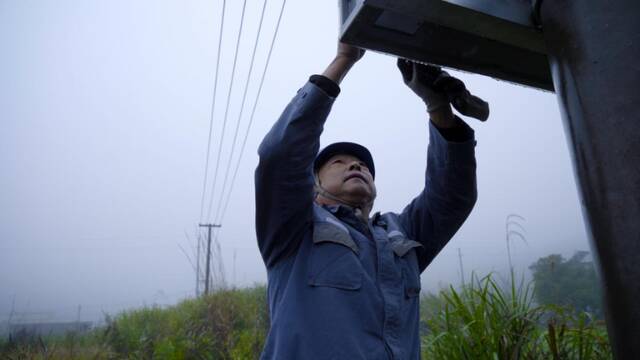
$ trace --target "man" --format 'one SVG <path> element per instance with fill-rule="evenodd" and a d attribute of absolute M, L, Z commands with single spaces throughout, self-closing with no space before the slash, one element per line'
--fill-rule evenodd
<path fill-rule="evenodd" d="M 471 97 L 460 81 L 436 68 L 399 60 L 398 64 L 405 83 L 425 101 L 430 118 L 430 139 L 425 189 L 400 214 L 392 213 L 369 215 L 376 196 L 374 162 L 368 150 L 355 143 L 339 143 L 331 145 L 318 154 L 320 134 L 333 102 L 340 92 L 339 84 L 353 65 L 363 56 L 365 51 L 339 43 L 337 55 L 322 75 L 314 75 L 292 100 L 259 147 L 260 161 L 255 173 L 256 193 L 256 223 L 258 244 L 268 272 L 268 296 L 271 326 L 261 359 L 420 359 L 419 312 L 420 274 L 464 222 L 476 202 L 474 131 L 451 111 L 450 99 L 461 109 L 475 109 L 479 99 Z"/>

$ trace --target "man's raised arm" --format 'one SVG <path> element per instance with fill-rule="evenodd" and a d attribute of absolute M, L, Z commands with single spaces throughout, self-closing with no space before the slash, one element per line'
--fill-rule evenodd
<path fill-rule="evenodd" d="M 351 68 L 363 55 L 365 51 L 343 44 L 339 44 L 336 56 L 322 75 L 313 75 L 292 100 L 258 147 L 259 163 L 255 173 L 256 219 L 256 229 L 259 248 L 268 269 L 278 261 L 291 255 L 296 251 L 302 238 L 302 230 L 311 225 L 313 210 L 313 189 L 314 183 L 312 169 L 314 159 L 319 149 L 319 139 L 333 103 L 340 91 L 339 84 Z"/>
<path fill-rule="evenodd" d="M 398 65 L 405 82 L 426 104 L 430 119 L 429 124 L 429 143 L 424 190 L 400 213 L 400 221 L 408 236 L 424 245 L 418 252 L 420 271 L 423 271 L 453 236 L 468 217 L 477 199 L 475 146 L 474 132 L 465 122 L 453 114 L 450 103 L 453 102 L 458 110 L 483 121 L 487 119 L 489 111 L 487 103 L 469 93 L 460 80 L 451 77 L 446 73 L 435 67 L 399 60 Z"/>

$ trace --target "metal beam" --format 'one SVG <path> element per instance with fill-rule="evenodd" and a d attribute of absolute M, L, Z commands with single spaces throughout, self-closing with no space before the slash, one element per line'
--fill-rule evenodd
<path fill-rule="evenodd" d="M 549 50 L 551 67 L 566 132 L 571 150 L 584 213 L 592 246 L 596 253 L 605 296 L 607 325 L 615 359 L 640 359 L 640 111 L 640 20 L 640 2 L 636 0 L 603 1 L 599 0 L 545 0 L 541 7 L 541 17 Z"/>
<path fill-rule="evenodd" d="M 546 90 L 554 90 L 546 54 L 546 47 L 541 33 L 531 19 L 532 7 L 527 0 L 426 0 L 422 1 L 408 0 L 341 0 L 342 21 L 341 40 L 357 46 L 410 59 L 481 74 L 503 80 Z"/>

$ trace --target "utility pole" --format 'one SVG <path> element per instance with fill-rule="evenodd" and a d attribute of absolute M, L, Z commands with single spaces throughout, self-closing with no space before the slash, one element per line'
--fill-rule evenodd
<path fill-rule="evenodd" d="M 231 286 L 235 287 L 236 285 L 236 263 L 237 253 L 237 249 L 234 249 L 233 256 L 233 285 Z"/>
<path fill-rule="evenodd" d="M 207 244 L 206 259 L 206 265 L 205 284 L 205 288 L 204 293 L 206 296 L 209 292 L 210 274 L 210 269 L 211 247 L 211 234 L 212 228 L 220 228 L 222 225 L 214 224 L 199 224 L 199 227 L 206 227 L 208 230 Z"/>
<path fill-rule="evenodd" d="M 460 271 L 462 284 L 464 287 L 465 283 L 464 272 L 463 268 L 462 257 L 462 253 L 460 248 L 458 248 L 458 252 Z"/>
<path fill-rule="evenodd" d="M 7 322 L 9 328 L 8 329 L 8 333 L 10 334 L 12 330 L 11 329 L 11 324 L 15 310 L 15 300 L 16 296 L 14 293 L 12 300 L 11 310 L 8 321 Z"/>
<path fill-rule="evenodd" d="M 196 265 L 196 297 L 200 297 L 200 277 L 201 269 L 200 271 L 201 255 L 201 234 L 198 230 L 197 239 L 197 244 Z"/>

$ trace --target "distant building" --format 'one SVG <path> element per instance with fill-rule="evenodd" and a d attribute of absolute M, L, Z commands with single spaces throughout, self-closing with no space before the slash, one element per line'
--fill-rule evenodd
<path fill-rule="evenodd" d="M 93 322 L 84 322 L 76 321 L 74 322 L 53 322 L 31 323 L 13 323 L 9 324 L 9 333 L 12 337 L 33 336 L 58 336 L 70 333 L 84 333 L 92 329 Z"/>

